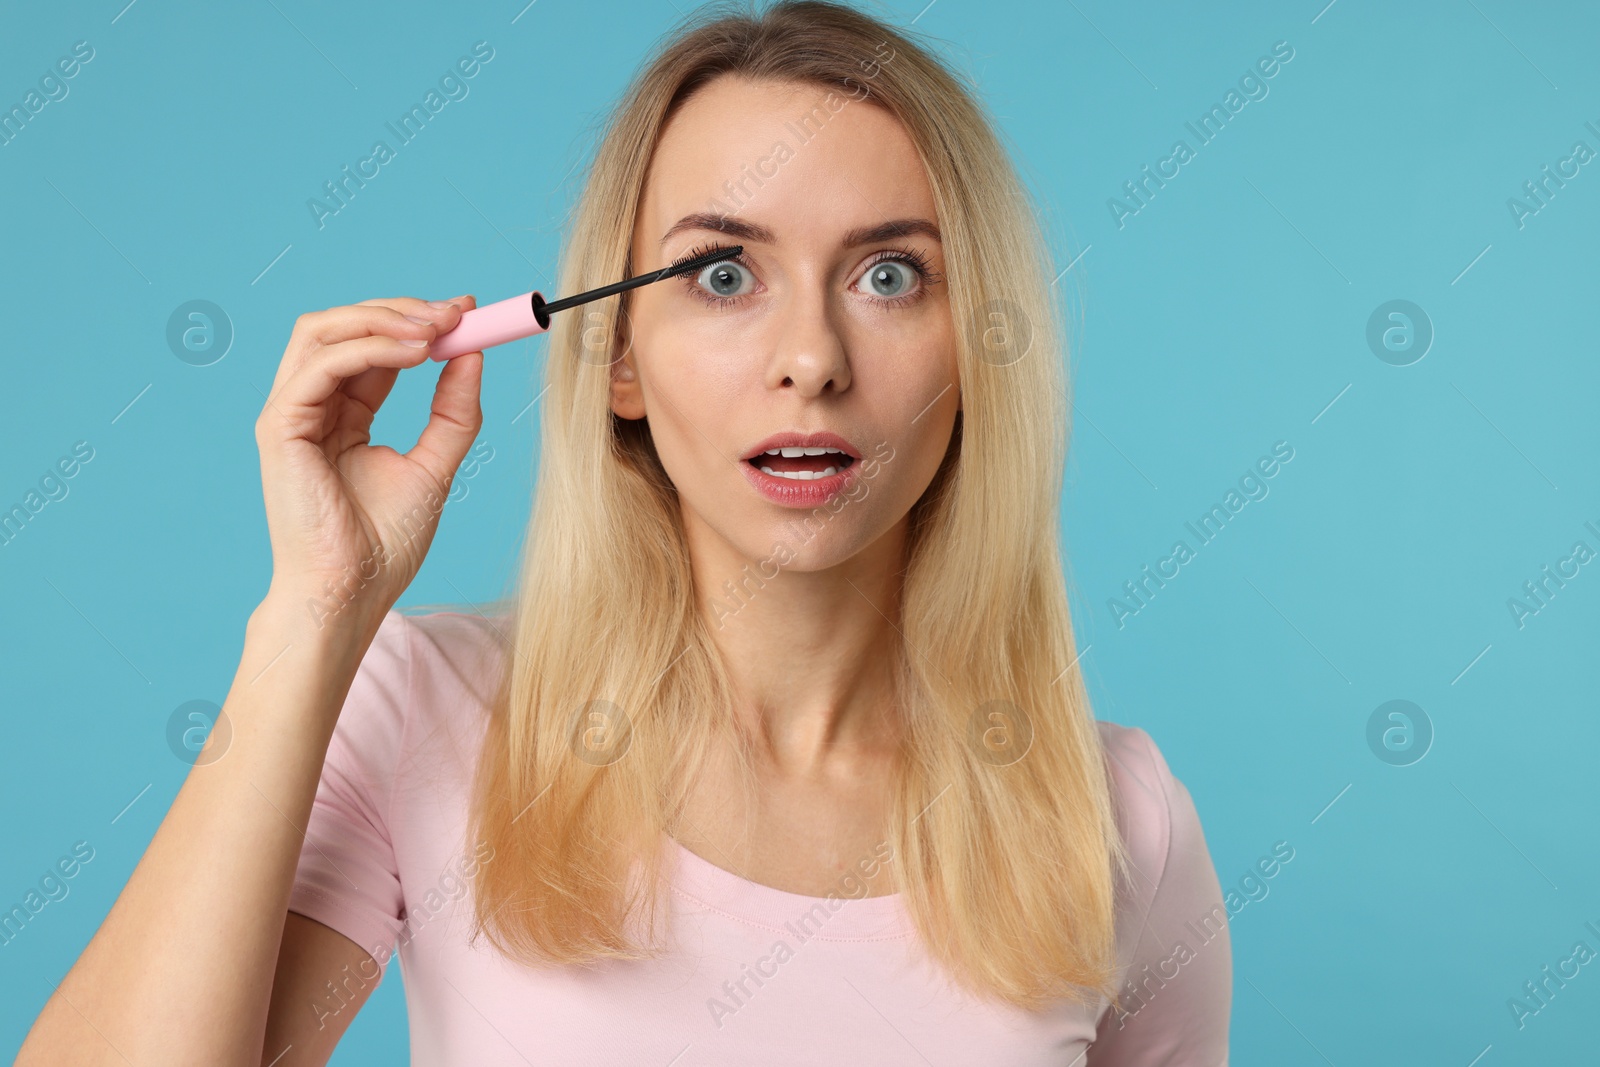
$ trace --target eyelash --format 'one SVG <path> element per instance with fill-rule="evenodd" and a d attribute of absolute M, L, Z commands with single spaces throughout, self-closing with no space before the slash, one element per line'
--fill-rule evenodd
<path fill-rule="evenodd" d="M 888 259 L 906 263 L 918 274 L 921 283 L 914 293 L 892 298 L 867 297 L 874 302 L 889 307 L 907 307 L 929 294 L 929 286 L 942 279 L 942 275 L 933 269 L 926 255 L 916 248 L 894 248 L 869 263 L 868 268 Z M 709 305 L 716 307 L 726 307 L 740 301 L 743 297 L 720 297 L 709 293 L 696 282 L 699 272 L 681 275 L 690 293 Z M 720 243 L 711 243 L 694 248 L 674 262 L 674 266 L 698 257 L 731 247 Z M 753 268 L 746 256 L 741 253 L 727 258 L 744 265 L 748 270 Z"/>

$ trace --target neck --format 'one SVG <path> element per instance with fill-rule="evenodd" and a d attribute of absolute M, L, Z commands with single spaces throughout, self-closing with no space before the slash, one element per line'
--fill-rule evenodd
<path fill-rule="evenodd" d="M 893 752 L 897 744 L 891 666 L 900 638 L 898 628 L 905 521 L 842 563 L 822 570 L 800 570 L 789 553 L 751 561 L 713 532 L 685 516 L 696 595 L 730 678 L 735 705 L 731 711 L 774 771 L 788 777 L 819 778 L 858 769 Z"/>

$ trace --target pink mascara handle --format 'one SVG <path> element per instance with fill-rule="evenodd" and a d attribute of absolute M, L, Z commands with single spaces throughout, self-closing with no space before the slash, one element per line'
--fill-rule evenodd
<path fill-rule="evenodd" d="M 436 338 L 431 346 L 430 358 L 435 361 L 444 361 L 472 351 L 480 351 L 499 344 L 545 332 L 550 326 L 550 315 L 542 310 L 545 300 L 537 290 L 464 312 L 457 326 Z"/>

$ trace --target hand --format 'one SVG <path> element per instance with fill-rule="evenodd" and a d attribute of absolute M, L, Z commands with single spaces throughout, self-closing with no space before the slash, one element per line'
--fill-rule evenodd
<path fill-rule="evenodd" d="M 481 426 L 481 351 L 446 360 L 435 390 L 430 419 L 415 445 L 406 453 L 368 442 L 373 419 L 402 369 L 428 362 L 427 342 L 454 327 L 475 302 L 471 295 L 437 304 L 409 297 L 370 300 L 301 315 L 296 321 L 267 402 L 255 424 L 273 563 L 272 589 L 305 600 L 319 628 L 351 606 L 360 606 L 355 615 L 370 624 L 390 609 L 415 576 L 430 545 L 454 475 Z"/>

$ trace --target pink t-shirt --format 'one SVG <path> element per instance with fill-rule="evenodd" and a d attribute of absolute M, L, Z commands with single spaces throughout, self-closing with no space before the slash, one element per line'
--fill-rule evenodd
<path fill-rule="evenodd" d="M 586 968 L 524 967 L 501 956 L 484 940 L 470 947 L 470 873 L 493 858 L 465 840 L 472 771 L 502 650 L 505 621 L 452 612 L 407 616 L 391 610 L 362 662 L 331 739 L 288 907 L 353 939 L 381 963 L 334 983 L 351 990 L 380 980 L 397 945 L 404 978 L 414 1065 L 572 1064 L 683 1067 L 754 1064 L 1003 1065 L 1010 1067 L 1225 1067 L 1231 998 L 1231 954 L 1226 910 L 1193 802 L 1144 730 L 1099 722 L 1111 759 L 1119 820 L 1138 872 L 1122 894 L 1117 923 L 1124 1010 L 1068 1003 L 1034 1014 L 964 993 L 925 953 L 897 895 L 854 899 L 797 895 L 740 878 L 670 840 L 672 954 L 648 961 L 606 961 Z M 331 990 L 318 1015 L 342 1010 Z"/>

